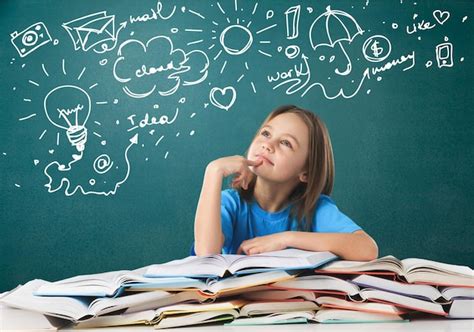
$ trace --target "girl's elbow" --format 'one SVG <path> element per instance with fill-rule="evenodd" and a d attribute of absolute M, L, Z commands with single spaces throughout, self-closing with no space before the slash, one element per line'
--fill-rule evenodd
<path fill-rule="evenodd" d="M 367 248 L 364 259 L 365 260 L 369 261 L 374 260 L 378 258 L 378 252 L 379 252 L 377 243 L 369 236 L 368 239 L 369 244 L 368 242 Z"/>

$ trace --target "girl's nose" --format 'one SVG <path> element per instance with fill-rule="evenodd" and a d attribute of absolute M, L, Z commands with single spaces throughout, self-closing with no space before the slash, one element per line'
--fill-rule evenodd
<path fill-rule="evenodd" d="M 262 143 L 262 149 L 265 150 L 270 151 L 268 152 L 273 152 L 273 149 L 270 143 L 266 142 L 264 143 Z"/>

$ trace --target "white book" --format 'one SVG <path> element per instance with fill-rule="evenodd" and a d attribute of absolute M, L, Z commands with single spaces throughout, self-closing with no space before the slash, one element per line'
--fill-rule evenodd
<path fill-rule="evenodd" d="M 402 315 L 408 313 L 408 310 L 401 309 L 393 305 L 385 303 L 363 302 L 359 302 L 347 301 L 347 300 L 329 296 L 321 296 L 314 301 L 323 308 L 329 308 L 349 310 L 358 311 L 368 312 L 381 314 Z"/>
<path fill-rule="evenodd" d="M 438 289 L 434 287 L 429 285 L 409 284 L 385 279 L 369 275 L 359 275 L 351 281 L 361 287 L 365 287 L 379 289 L 394 293 L 402 294 L 407 296 L 416 297 L 426 300 L 443 303 L 448 301 L 443 297 L 443 295 Z"/>
<path fill-rule="evenodd" d="M 94 297 L 117 296 L 121 294 L 126 287 L 135 283 L 154 283 L 156 280 L 152 278 L 147 278 L 142 276 L 144 269 L 142 269 L 134 271 L 130 271 L 126 270 L 76 276 L 59 281 L 43 284 L 35 293 L 36 295 L 51 296 L 89 296 Z M 177 279 L 176 282 L 181 281 L 181 279 Z M 142 271 L 140 273 L 136 271 Z"/>
<path fill-rule="evenodd" d="M 131 312 L 147 310 L 182 302 L 206 300 L 208 298 L 201 296 L 195 292 L 184 292 L 175 294 L 163 291 L 156 291 L 143 293 L 139 293 L 115 298 L 97 298 L 93 300 L 88 300 L 84 297 L 59 297 L 61 296 L 49 297 L 37 296 L 33 294 L 40 286 L 49 282 L 37 279 L 16 288 L 0 299 L 0 302 L 9 306 L 41 313 L 48 316 L 56 317 L 74 322 L 90 319 L 97 316 L 119 311 Z"/>
<path fill-rule="evenodd" d="M 115 326 L 138 325 L 156 325 L 163 321 L 168 320 L 168 322 L 164 322 L 160 325 L 160 329 L 167 325 L 179 326 L 192 325 L 198 324 L 199 319 L 207 321 L 213 317 L 224 315 L 228 318 L 229 314 L 235 310 L 238 314 L 238 309 L 247 302 L 239 300 L 235 301 L 220 302 L 205 304 L 180 304 L 162 307 L 155 310 L 148 310 L 134 313 L 102 316 L 86 321 L 77 323 L 76 327 L 81 328 L 111 327 Z M 203 313 L 200 315 L 194 315 L 192 321 L 187 319 L 191 314 Z M 205 315 L 206 312 L 211 314 Z"/>
<path fill-rule="evenodd" d="M 358 274 L 373 271 L 387 271 L 395 273 L 410 283 L 425 283 L 437 285 L 457 286 L 474 287 L 474 272 L 470 267 L 443 263 L 431 260 L 415 258 L 409 258 L 400 260 L 393 256 L 386 256 L 368 262 L 354 261 L 347 261 L 343 260 L 332 262 L 319 269 L 318 272 L 322 272 L 339 273 L 343 274 L 348 273 L 354 273 Z"/>
<path fill-rule="evenodd" d="M 227 310 L 213 311 L 204 312 L 200 312 L 189 314 L 177 316 L 170 316 L 164 318 L 154 325 L 155 329 L 173 328 L 175 327 L 192 326 L 213 323 L 219 322 L 221 323 L 234 320 L 239 314 L 238 310 L 234 309 Z"/>
<path fill-rule="evenodd" d="M 459 299 L 474 299 L 474 288 L 464 287 L 442 287 L 441 286 L 440 291 L 444 298 L 448 300 Z"/>
<path fill-rule="evenodd" d="M 298 311 L 314 311 L 320 309 L 318 305 L 311 301 L 274 301 L 270 302 L 254 302 L 246 304 L 240 309 L 240 317 L 248 317 L 282 313 Z"/>
<path fill-rule="evenodd" d="M 146 271 L 145 277 L 174 277 L 178 276 L 187 277 L 198 277 L 202 278 L 215 277 L 222 277 L 235 274 L 238 275 L 262 272 L 274 270 L 288 270 L 313 269 L 338 258 L 337 256 L 329 252 L 314 252 L 296 249 L 286 249 L 284 250 L 276 251 L 253 255 L 220 255 L 198 256 L 190 256 L 186 258 L 172 261 L 167 263 L 151 265 Z"/>
<path fill-rule="evenodd" d="M 170 291 L 198 290 L 204 295 L 211 297 L 219 296 L 228 293 L 234 293 L 239 290 L 243 290 L 259 286 L 291 279 L 295 277 L 283 270 L 279 270 L 239 276 L 233 276 L 222 279 L 215 279 L 211 278 L 205 281 L 194 279 L 188 287 L 185 287 L 187 283 L 184 283 L 178 288 L 164 284 L 160 285 L 159 282 L 130 285 L 129 291 L 146 291 L 154 289 L 158 289 Z M 164 281 L 168 278 L 156 278 Z"/>
<path fill-rule="evenodd" d="M 368 312 L 346 310 L 332 309 L 320 309 L 314 316 L 314 321 L 321 323 L 366 323 L 379 322 L 406 322 L 406 320 L 399 316 L 391 314 L 384 314 Z"/>
<path fill-rule="evenodd" d="M 452 303 L 448 313 L 448 318 L 455 318 L 474 319 L 474 299 L 455 299 Z"/>
<path fill-rule="evenodd" d="M 271 285 L 271 287 L 286 289 L 290 289 L 309 290 L 316 292 L 341 294 L 354 295 L 358 294 L 360 288 L 355 284 L 342 279 L 331 276 L 321 275 L 310 275 L 308 276 L 298 277 L 285 281 L 277 282 Z"/>
<path fill-rule="evenodd" d="M 443 308 L 441 304 L 402 295 L 381 290 L 375 289 L 366 288 L 359 292 L 359 296 L 364 300 L 386 303 L 391 303 L 397 306 L 417 311 L 420 311 L 442 316 L 447 316 L 447 314 Z M 352 299 L 356 301 L 353 297 Z"/>
<path fill-rule="evenodd" d="M 404 322 L 405 320 L 399 316 L 395 315 L 390 315 L 358 311 L 331 309 L 321 309 L 316 312 L 312 311 L 307 311 L 293 312 L 257 317 L 244 318 L 240 317 L 225 325 L 235 326 L 256 325 L 268 325 L 283 324 L 315 322 L 322 323 L 347 323 L 398 322 Z"/>

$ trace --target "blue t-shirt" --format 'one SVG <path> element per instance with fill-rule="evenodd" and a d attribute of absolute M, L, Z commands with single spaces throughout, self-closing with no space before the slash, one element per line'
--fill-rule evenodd
<path fill-rule="evenodd" d="M 268 212 L 262 209 L 256 201 L 249 203 L 240 198 L 238 191 L 234 189 L 228 189 L 221 192 L 221 214 L 222 230 L 225 240 L 222 250 L 222 254 L 235 254 L 243 241 L 249 239 L 286 231 L 293 231 L 297 230 L 297 223 L 296 219 L 290 219 L 290 213 L 291 205 L 277 212 Z M 331 233 L 350 233 L 362 229 L 356 223 L 338 209 L 333 200 L 329 196 L 321 194 L 319 198 L 312 225 L 312 232 Z M 195 254 L 193 247 L 192 254 Z"/>

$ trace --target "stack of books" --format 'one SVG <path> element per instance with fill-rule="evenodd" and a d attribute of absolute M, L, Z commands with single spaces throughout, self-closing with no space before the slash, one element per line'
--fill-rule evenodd
<path fill-rule="evenodd" d="M 200 257 L 193 256 L 161 264 L 157 264 L 130 271 L 118 271 L 89 275 L 82 275 L 59 281 L 52 282 L 36 279 L 0 296 L 0 303 L 5 306 L 43 314 L 55 327 L 70 324 L 83 328 L 145 324 L 153 325 L 156 329 L 214 323 L 237 325 L 286 324 L 315 322 L 324 323 L 406 322 L 420 312 L 427 316 L 474 319 L 474 271 L 469 267 L 442 263 L 430 260 L 413 258 L 400 260 L 390 255 L 369 262 L 343 261 L 330 252 L 311 252 L 295 249 L 288 249 L 256 255 L 215 255 Z"/>

